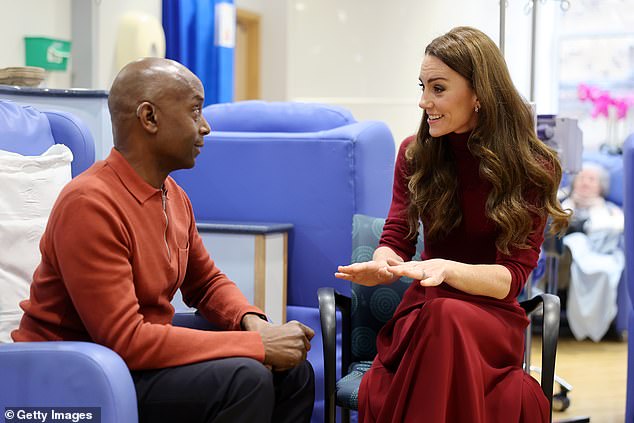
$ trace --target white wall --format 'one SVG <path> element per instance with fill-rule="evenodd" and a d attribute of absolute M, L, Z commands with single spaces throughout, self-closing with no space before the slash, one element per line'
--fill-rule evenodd
<path fill-rule="evenodd" d="M 0 25 L 2 37 L 2 54 L 0 54 L 0 68 L 20 66 L 25 66 L 25 51 L 24 36 L 41 36 L 67 40 L 71 40 L 70 15 L 71 0 L 22 0 L 18 1 L 10 0 L 0 0 Z M 72 59 L 66 71 L 59 71 L 49 72 L 46 82 L 47 86 L 57 88 L 68 88 L 70 84 L 70 79 Z"/>
<path fill-rule="evenodd" d="M 392 131 L 397 143 L 417 129 L 420 120 L 418 74 L 425 46 L 434 38 L 455 26 L 466 25 L 478 27 L 497 42 L 499 37 L 499 0 L 480 0 L 476 2 L 460 0 L 437 1 L 403 0 L 388 2 L 381 0 L 288 0 L 288 30 L 287 99 L 302 101 L 318 101 L 346 106 L 359 120 L 372 119 L 385 121 Z"/>

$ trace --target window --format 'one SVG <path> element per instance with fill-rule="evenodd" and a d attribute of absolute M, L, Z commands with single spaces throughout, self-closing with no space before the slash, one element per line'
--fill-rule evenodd
<path fill-rule="evenodd" d="M 584 149 L 593 150 L 606 146 L 613 148 L 621 145 L 626 137 L 634 131 L 634 0 L 570 0 L 570 7 L 565 12 L 560 6 L 560 0 L 539 0 L 537 29 L 538 35 L 536 66 L 536 97 L 538 113 L 555 113 L 563 116 L 577 118 L 584 135 Z"/>

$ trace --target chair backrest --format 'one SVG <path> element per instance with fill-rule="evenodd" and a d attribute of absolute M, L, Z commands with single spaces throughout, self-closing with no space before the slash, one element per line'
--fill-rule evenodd
<path fill-rule="evenodd" d="M 40 155 L 54 144 L 63 144 L 69 147 L 73 154 L 73 160 L 71 164 L 72 177 L 76 176 L 95 162 L 95 148 L 94 139 L 86 125 L 72 114 L 59 111 L 50 111 L 42 112 L 30 106 L 25 106 L 6 100 L 0 100 L 0 149 L 30 156 Z"/>
<path fill-rule="evenodd" d="M 18 302 L 27 297 L 33 272 L 40 259 L 38 245 L 50 212 L 59 192 L 71 177 L 80 173 L 94 162 L 94 144 L 92 136 L 84 124 L 72 115 L 62 112 L 41 112 L 33 107 L 20 105 L 10 101 L 0 100 L 0 150 L 16 154 L 4 154 L 0 173 L 3 189 L 0 196 L 0 244 L 12 243 L 12 247 L 0 254 L 0 270 L 3 276 L 0 280 L 0 342 L 9 342 L 10 333 L 19 323 L 22 313 Z M 73 159 L 71 163 L 68 150 L 59 146 L 52 148 L 55 144 L 64 144 L 72 151 Z"/>
<path fill-rule="evenodd" d="M 317 308 L 317 289 L 324 285 L 340 283 L 334 277 L 337 266 L 349 262 L 351 254 L 352 215 L 358 213 L 385 216 L 389 208 L 395 152 L 394 140 L 389 129 L 384 123 L 375 121 L 356 122 L 349 112 L 339 107 L 304 103 L 273 103 L 251 101 L 208 106 L 202 111 L 210 124 L 212 131 L 194 169 L 176 172 L 173 176 L 190 197 L 197 220 L 292 223 L 293 227 L 288 239 L 288 278 L 287 305 Z"/>
<path fill-rule="evenodd" d="M 343 108 L 329 105 L 310 103 L 267 102 L 263 101 L 252 100 L 239 102 L 216 104 L 206 107 L 203 111 L 204 116 L 211 125 L 212 131 L 231 132 L 288 133 L 324 131 L 352 124 L 357 122 L 349 111 Z"/>
<path fill-rule="evenodd" d="M 351 362 L 371 360 L 376 356 L 376 337 L 380 329 L 393 315 L 405 292 L 412 282 L 411 278 L 403 277 L 391 284 L 369 287 L 351 283 L 351 358 Z M 385 219 L 358 214 L 354 216 L 352 241 L 353 245 L 352 262 L 357 263 L 371 260 L 373 253 L 377 246 L 385 223 Z M 423 237 L 419 234 L 414 260 L 419 260 L 423 245 Z"/>

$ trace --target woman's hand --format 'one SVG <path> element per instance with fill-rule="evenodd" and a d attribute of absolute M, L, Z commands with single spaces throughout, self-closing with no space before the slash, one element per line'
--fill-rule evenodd
<path fill-rule="evenodd" d="M 387 259 L 387 271 L 392 274 L 399 277 L 405 276 L 420 281 L 420 286 L 438 286 L 446 280 L 449 269 L 449 261 L 441 259 L 433 259 L 422 261 L 416 261 L 402 262 L 392 259 Z"/>
<path fill-rule="evenodd" d="M 420 281 L 420 285 L 426 287 L 438 286 L 442 283 L 446 283 L 456 289 L 469 294 L 487 296 L 499 299 L 504 299 L 510 293 L 512 278 L 510 271 L 504 265 L 494 264 L 473 265 L 445 259 L 432 259 L 421 261 L 412 261 L 404 262 L 387 258 L 387 271 L 396 278 L 404 276 Z"/>
<path fill-rule="evenodd" d="M 345 266 L 338 266 L 338 272 L 335 273 L 335 277 L 353 282 L 357 284 L 368 286 L 373 286 L 386 283 L 390 283 L 396 279 L 395 275 L 388 271 L 388 262 L 384 260 L 374 260 L 366 262 L 358 263 Z M 390 259 L 391 260 L 398 263 L 398 260 Z"/>

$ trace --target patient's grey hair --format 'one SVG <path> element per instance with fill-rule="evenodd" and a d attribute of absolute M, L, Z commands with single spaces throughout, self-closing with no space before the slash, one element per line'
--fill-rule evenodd
<path fill-rule="evenodd" d="M 601 188 L 601 194 L 604 198 L 609 192 L 610 186 L 610 177 L 609 173 L 603 166 L 598 163 L 592 162 L 584 162 L 582 166 L 582 170 L 592 170 L 596 171 L 599 176 L 599 180 Z M 574 178 L 573 180 L 573 186 L 574 184 Z"/>

